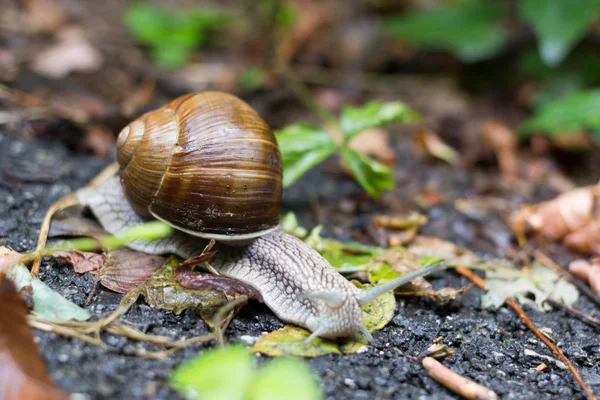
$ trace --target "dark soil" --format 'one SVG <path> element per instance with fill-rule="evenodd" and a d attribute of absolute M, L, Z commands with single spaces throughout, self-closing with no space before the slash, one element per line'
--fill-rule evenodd
<path fill-rule="evenodd" d="M 388 326 L 374 334 L 376 342 L 360 354 L 326 356 L 308 360 L 318 374 L 327 397 L 333 399 L 373 399 L 378 398 L 445 399 L 457 397 L 427 376 L 426 372 L 413 358 L 427 349 L 438 335 L 458 353 L 443 362 L 453 370 L 487 386 L 506 399 L 585 398 L 570 373 L 545 360 L 525 355 L 523 350 L 530 349 L 542 355 L 555 357 L 507 307 L 490 310 L 480 309 L 481 290 L 474 288 L 447 305 L 441 306 L 426 298 L 399 298 L 395 317 Z M 398 144 L 397 189 L 384 198 L 383 207 L 367 201 L 357 185 L 342 174 L 333 160 L 303 179 L 285 194 L 284 207 L 295 211 L 304 225 L 310 227 L 323 223 L 329 236 L 345 240 L 372 241 L 366 230 L 369 215 L 411 206 L 413 196 L 425 187 L 433 186 L 446 197 L 443 203 L 427 211 L 430 220 L 421 233 L 450 240 L 488 257 L 511 255 L 511 236 L 500 217 L 490 214 L 478 220 L 455 211 L 453 199 L 503 190 L 502 197 L 521 202 L 549 196 L 553 191 L 537 187 L 526 198 L 497 187 L 498 176 L 489 172 L 471 172 L 427 162 L 412 155 L 409 142 L 401 139 Z M 52 202 L 88 182 L 108 162 L 73 153 L 58 142 L 25 141 L 0 133 L 0 243 L 24 252 L 34 247 L 43 214 Z M 132 354 L 135 348 L 159 349 L 149 345 L 106 334 L 102 337 L 107 346 L 99 347 L 58 335 L 36 331 L 36 336 L 52 377 L 66 392 L 79 394 L 78 399 L 141 399 L 146 398 L 171 399 L 180 397 L 169 389 L 166 382 L 174 366 L 214 344 L 187 347 L 162 360 L 149 360 Z M 545 314 L 527 308 L 528 313 L 538 327 L 550 329 L 559 346 L 574 364 L 593 391 L 600 392 L 600 334 L 592 328 L 558 311 Z M 121 319 L 145 332 L 179 338 L 205 334 L 209 331 L 196 310 L 188 310 L 178 316 L 170 312 L 156 310 L 139 301 Z M 46 258 L 41 269 L 41 277 L 48 285 L 79 305 L 83 305 L 94 284 L 92 274 L 78 275 L 58 260 Z M 264 306 L 252 302 L 236 317 L 227 332 L 228 342 L 242 341 L 282 327 L 282 323 Z M 102 315 L 116 308 L 121 296 L 100 287 L 88 308 L 93 314 Z M 429 279 L 435 287 L 468 285 L 467 279 L 447 271 L 433 274 Z M 600 312 L 585 298 L 581 298 L 576 305 L 579 310 L 598 317 Z M 553 257 L 562 264 L 569 259 L 569 253 L 554 247 Z M 531 369 L 542 362 L 549 365 L 542 373 Z M 17 179 L 12 172 L 23 172 Z"/>

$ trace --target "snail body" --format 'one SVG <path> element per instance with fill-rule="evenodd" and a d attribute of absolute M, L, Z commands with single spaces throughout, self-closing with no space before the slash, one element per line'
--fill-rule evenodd
<path fill-rule="evenodd" d="M 265 304 L 283 321 L 305 327 L 312 331 L 309 341 L 316 337 L 336 338 L 362 332 L 372 339 L 362 320 L 361 306 L 369 303 L 382 294 L 440 266 L 433 265 L 369 290 L 360 290 L 342 276 L 317 252 L 295 237 L 278 228 L 279 208 L 282 186 L 281 158 L 274 136 L 266 123 L 242 100 L 225 93 L 208 92 L 182 96 L 158 110 L 147 113 L 123 129 L 117 141 L 120 175 L 105 180 L 101 185 L 78 190 L 77 195 L 80 204 L 88 205 L 108 233 L 117 234 L 150 218 L 163 220 L 178 230 L 168 238 L 150 241 L 137 240 L 127 245 L 136 250 L 152 254 L 172 253 L 188 259 L 200 254 L 208 239 L 212 238 L 218 241 L 216 256 L 211 261 L 211 266 L 220 274 L 237 279 L 255 288 L 261 295 Z"/>

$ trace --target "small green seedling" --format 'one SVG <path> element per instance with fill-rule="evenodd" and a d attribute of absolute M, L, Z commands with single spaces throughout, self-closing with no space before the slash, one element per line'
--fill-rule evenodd
<path fill-rule="evenodd" d="M 394 187 L 394 183 L 391 171 L 388 167 L 354 150 L 348 146 L 349 141 L 355 136 L 366 129 L 382 126 L 398 122 L 410 122 L 418 119 L 419 115 L 406 104 L 399 102 L 385 102 L 373 101 L 361 107 L 354 107 L 348 106 L 343 109 L 339 122 L 339 126 L 343 136 L 341 143 L 336 142 L 325 129 L 307 124 L 292 124 L 276 132 L 276 136 L 282 155 L 284 167 L 284 174 L 283 181 L 284 187 L 289 187 L 308 171 L 336 152 L 340 152 L 342 157 L 359 183 L 373 198 L 378 199 L 381 193 Z"/>

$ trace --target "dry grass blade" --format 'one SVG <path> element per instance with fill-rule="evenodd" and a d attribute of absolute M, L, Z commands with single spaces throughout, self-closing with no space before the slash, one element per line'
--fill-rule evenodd
<path fill-rule="evenodd" d="M 547 301 L 554 306 L 561 309 L 588 324 L 600 331 L 600 320 L 593 317 L 564 304 L 556 300 L 549 298 Z"/>

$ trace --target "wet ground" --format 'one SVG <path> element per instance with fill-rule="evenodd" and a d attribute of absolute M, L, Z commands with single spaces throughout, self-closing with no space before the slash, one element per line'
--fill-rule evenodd
<path fill-rule="evenodd" d="M 363 353 L 343 356 L 331 355 L 308 360 L 318 375 L 328 399 L 451 399 L 457 397 L 427 376 L 426 371 L 411 359 L 424 351 L 438 335 L 458 353 L 443 362 L 455 371 L 487 386 L 505 399 L 533 399 L 584 398 L 570 373 L 545 360 L 524 354 L 526 348 L 550 357 L 552 353 L 520 321 L 507 307 L 483 311 L 479 305 L 480 290 L 475 287 L 448 305 L 441 306 L 426 298 L 399 298 L 395 317 L 389 325 L 374 334 L 376 342 Z M 400 154 L 396 176 L 399 188 L 388 196 L 385 209 L 362 199 L 361 191 L 353 182 L 337 172 L 333 160 L 307 176 L 285 194 L 284 207 L 296 212 L 306 227 L 325 222 L 327 235 L 341 239 L 370 240 L 365 228 L 369 214 L 410 206 L 410 197 L 435 182 L 436 190 L 445 195 L 445 202 L 427 211 L 430 220 L 421 233 L 443 238 L 464 246 L 483 256 L 501 256 L 510 248 L 511 236 L 500 218 L 491 214 L 477 220 L 456 212 L 452 205 L 454 199 L 478 194 L 494 186 L 495 175 L 489 172 L 478 174 L 416 159 L 407 143 L 400 141 L 396 148 Z M 44 212 L 52 202 L 88 182 L 107 162 L 70 152 L 60 142 L 24 141 L 0 133 L 0 245 L 12 246 L 17 252 L 33 249 Z M 102 338 L 108 346 L 100 347 L 57 335 L 36 331 L 38 342 L 53 378 L 66 392 L 81 394 L 76 399 L 174 399 L 180 397 L 168 388 L 166 381 L 174 366 L 212 344 L 187 347 L 162 360 L 149 360 L 132 354 L 137 346 L 155 350 L 152 346 L 105 334 Z M 550 329 L 559 346 L 574 364 L 592 390 L 600 394 L 600 334 L 592 328 L 558 311 L 546 314 L 526 309 L 538 327 Z M 138 303 L 121 319 L 145 332 L 179 338 L 205 334 L 209 331 L 196 310 L 187 310 L 179 316 Z M 76 304 L 83 305 L 94 284 L 92 275 L 79 275 L 60 262 L 48 257 L 41 268 L 41 279 Z M 235 318 L 227 332 L 227 341 L 234 342 L 246 340 L 284 326 L 266 307 L 252 302 Z M 100 287 L 88 308 L 92 313 L 103 314 L 116 308 L 121 296 Z M 466 285 L 467 280 L 449 271 L 435 273 L 429 279 L 435 287 Z M 535 188 L 527 198 L 503 193 L 514 201 L 532 200 L 549 194 L 544 188 Z M 575 307 L 598 318 L 600 313 L 587 299 L 581 298 Z M 558 248 L 554 258 L 562 263 L 568 260 L 568 254 Z M 531 370 L 544 361 L 549 367 L 541 372 Z"/>

